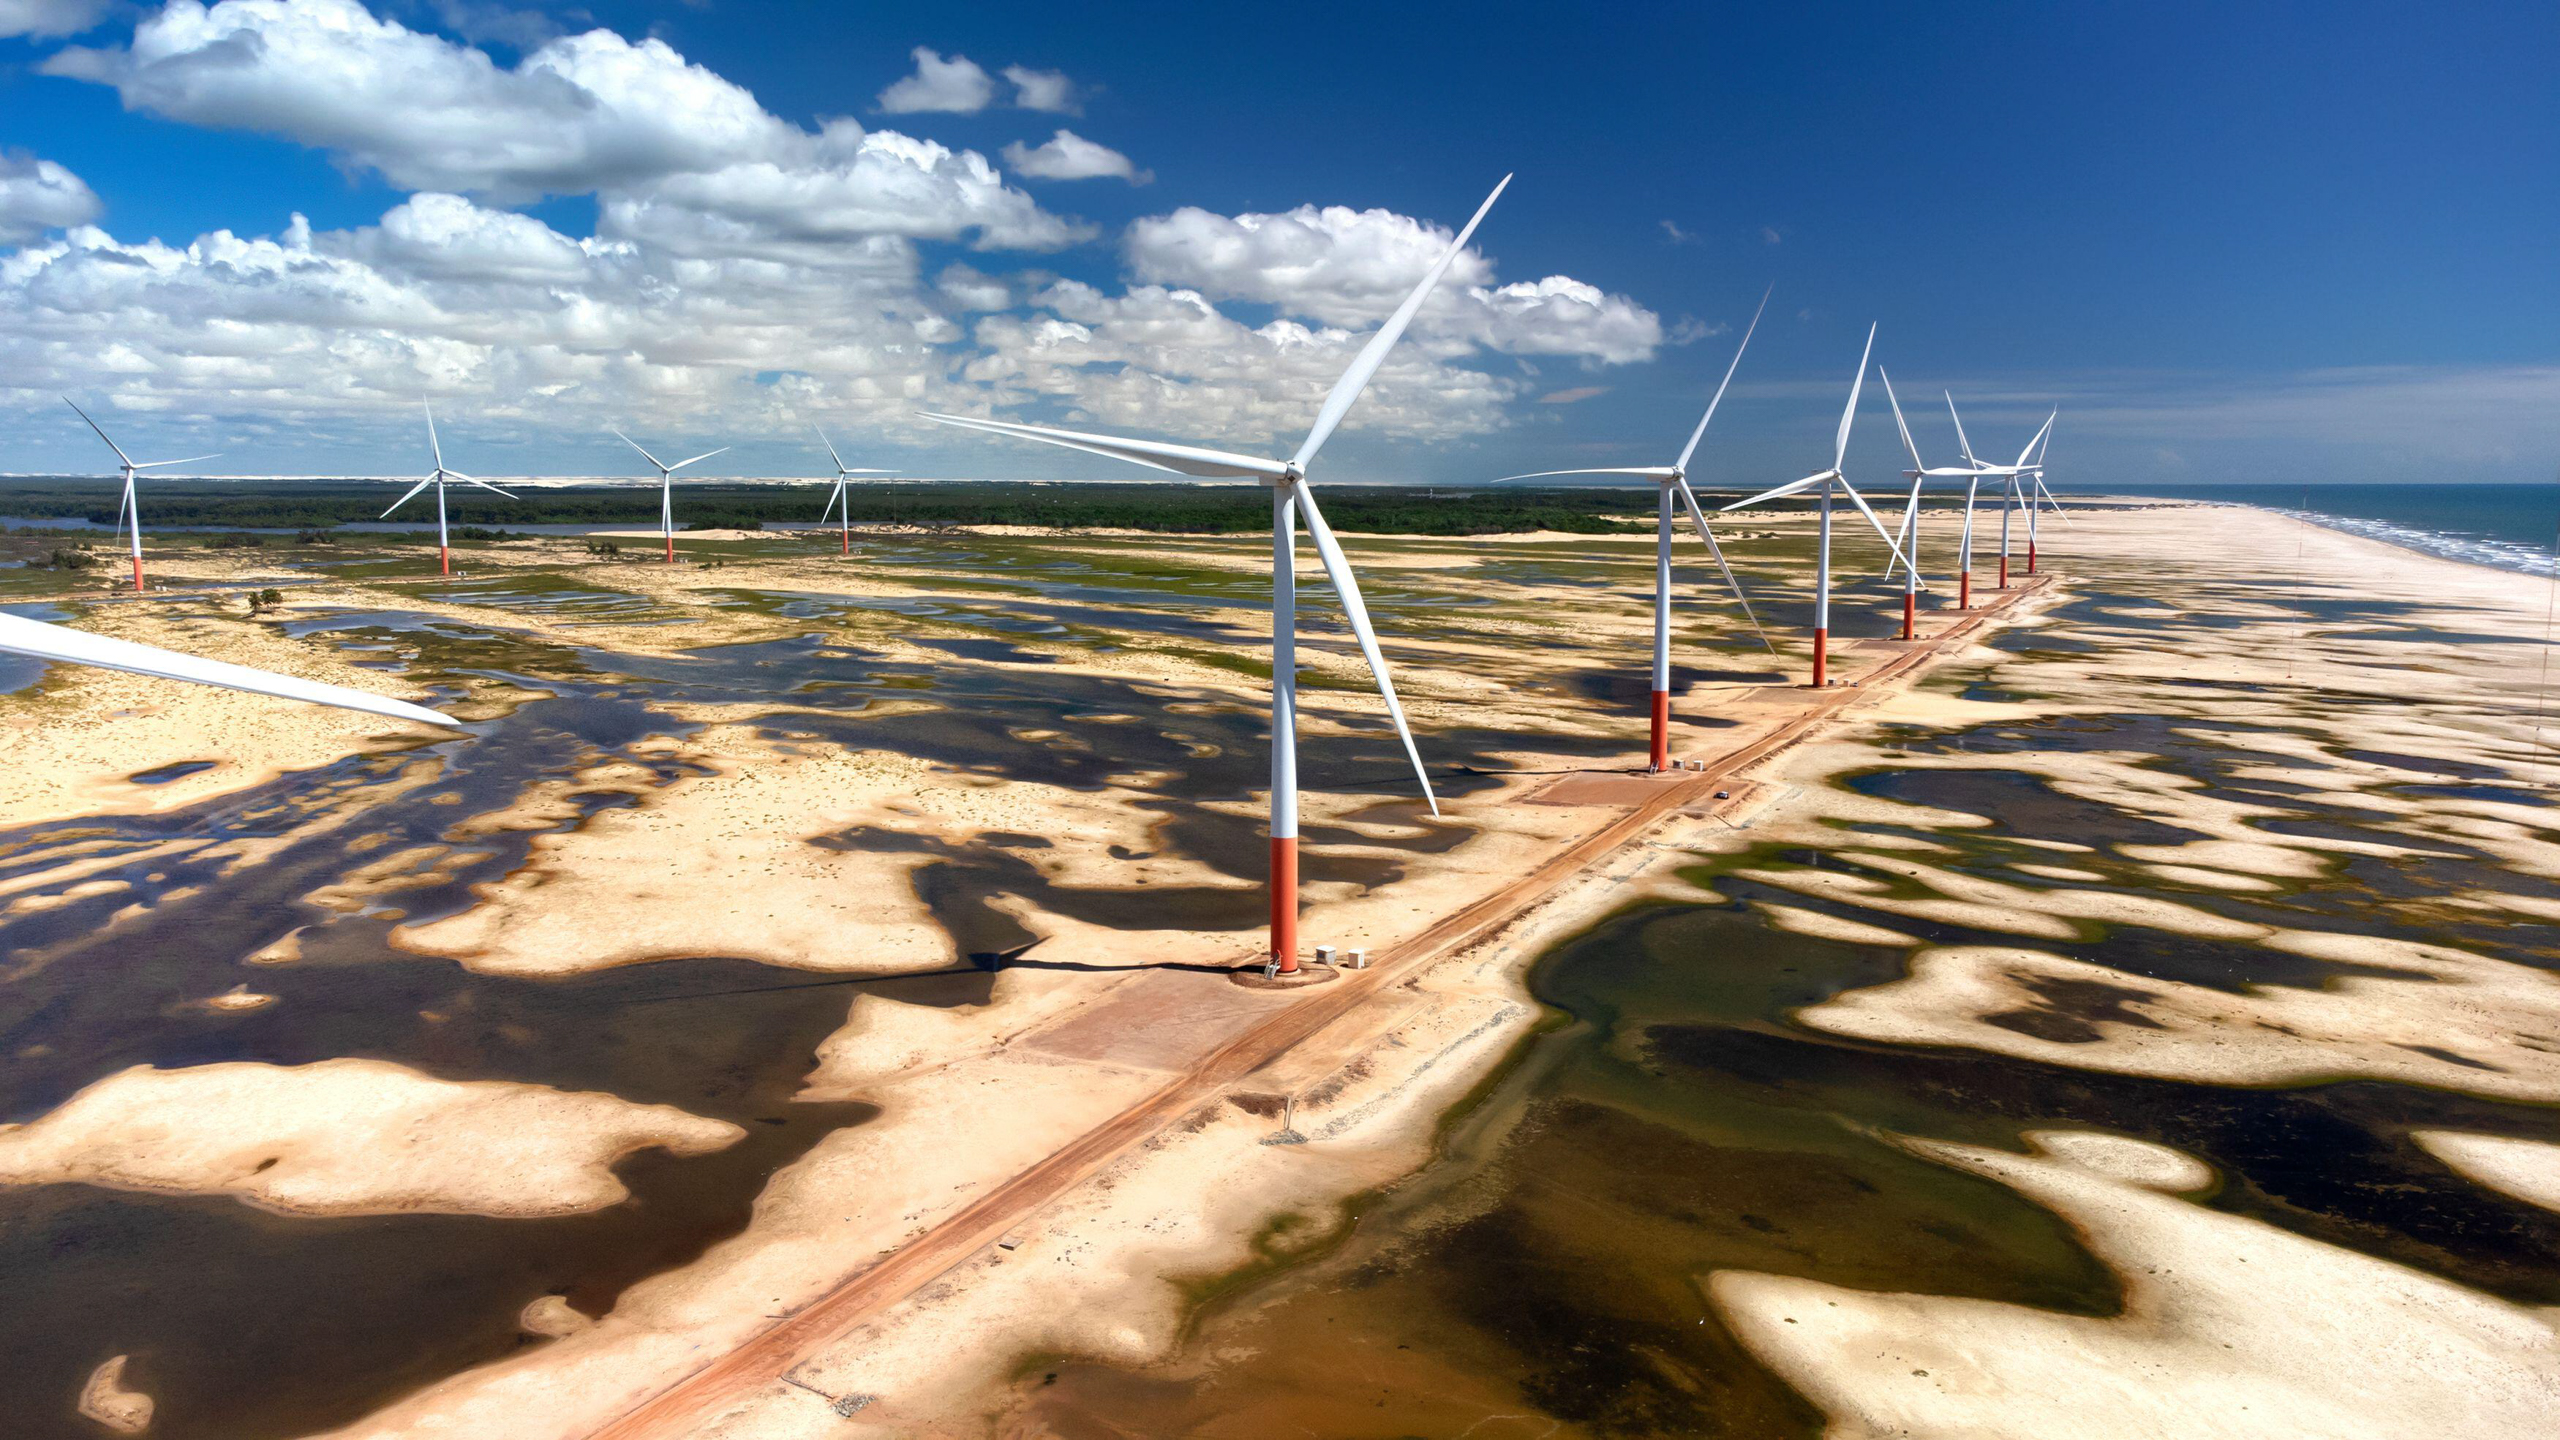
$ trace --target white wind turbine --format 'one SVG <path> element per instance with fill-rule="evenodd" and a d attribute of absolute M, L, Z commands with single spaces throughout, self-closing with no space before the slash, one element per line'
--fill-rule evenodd
<path fill-rule="evenodd" d="M 435 466 L 430 475 L 421 480 L 384 512 L 381 518 L 385 519 L 430 485 L 435 486 L 439 537 L 440 574 L 451 576 L 449 539 L 445 489 L 447 480 L 458 480 L 486 489 L 510 499 L 518 498 L 492 484 L 449 469 L 442 462 L 440 444 L 433 420 L 431 406 L 423 406 Z"/>
<path fill-rule="evenodd" d="M 1303 518 L 1435 817 L 1439 812 L 1352 571 L 1315 498 L 1306 470 L 1363 391 L 1426 298 L 1467 243 L 1511 177 L 1506 175 L 1438 259 L 1336 382 L 1321 406 L 1309 433 L 1290 460 L 1278 461 L 1211 449 L 939 414 L 924 419 L 1050 443 L 1190 476 L 1255 478 L 1273 489 L 1272 718 L 1270 810 L 1270 955 L 1280 973 L 1297 973 L 1297 853 L 1295 531 L 1297 518 Z"/>
<path fill-rule="evenodd" d="M 2018 493 L 2017 477 L 2024 471 L 2058 414 L 2057 410 L 2022 451 L 2017 464 L 2008 466 L 1986 465 L 1973 456 L 1950 393 L 1948 403 L 1966 463 L 1975 470 L 1977 478 L 1969 490 L 1962 545 L 1959 609 L 1969 608 L 1972 517 L 1975 490 L 1981 476 L 2000 478 L 2008 494 L 2002 501 L 1998 589 L 2008 589 L 2008 571 L 2011 503 Z"/>
<path fill-rule="evenodd" d="M 2032 486 L 2032 494 L 2027 497 L 2028 533 L 2027 574 L 2037 574 L 2037 533 L 2038 499 L 2068 523 L 2067 517 L 2044 481 L 2044 460 L 2053 421 L 2058 418 L 2058 408 L 2047 422 L 2047 427 L 2034 448 L 2034 459 L 2022 478 Z"/>
<path fill-rule="evenodd" d="M 662 463 L 650 452 L 617 429 L 615 434 L 640 453 L 660 472 L 662 484 L 662 529 L 665 547 L 664 556 L 667 563 L 674 563 L 672 512 L 672 472 L 725 452 L 726 446 L 671 464 Z"/>
<path fill-rule="evenodd" d="M 1762 643 L 1774 653 L 1688 484 L 1686 471 L 1755 331 L 1768 297 L 1767 291 L 1705 412 L 1677 459 L 1668 467 L 1609 467 L 1563 470 L 1505 477 L 1505 481 L 1571 475 L 1611 475 L 1655 480 L 1658 488 L 1651 705 L 1650 770 L 1667 771 L 1670 671 L 1670 587 L 1675 498 L 1688 515 Z"/>
<path fill-rule="evenodd" d="M 1969 467 L 1925 467 L 1883 367 L 1877 366 L 1903 442 L 1914 466 L 1904 473 L 1913 479 L 1900 529 L 1902 554 L 1889 564 L 1888 579 L 1897 563 L 1906 577 L 1901 640 L 1914 640 L 1918 592 L 1924 587 L 1916 567 L 1917 514 L 1922 487 L 1926 477 L 1966 477 L 1978 480 L 1979 470 Z"/>
<path fill-rule="evenodd" d="M 1722 507 L 1727 512 L 1818 489 L 1819 528 L 1811 685 L 1819 689 L 1827 683 L 1827 650 L 1831 568 L 1832 496 L 1835 485 L 1869 521 L 1886 544 L 1894 560 L 1908 563 L 1895 539 L 1844 474 L 1846 449 L 1875 333 L 1873 324 L 1835 438 L 1835 457 L 1831 468 Z"/>
<path fill-rule="evenodd" d="M 813 425 L 813 429 L 826 447 L 837 473 L 826 511 L 822 511 L 821 523 L 841 505 L 842 511 L 843 554 L 849 555 L 849 480 L 854 475 L 881 475 L 896 474 L 896 470 L 869 468 L 849 468 L 843 465 L 841 458 L 821 429 Z"/>
<path fill-rule="evenodd" d="M 343 687 L 194 656 L 0 613 L 0 651 L 48 661 L 83 665 L 214 686 L 448 727 L 456 723 L 447 716 L 422 706 Z"/>
<path fill-rule="evenodd" d="M 118 457 L 122 482 L 122 494 L 119 513 L 119 529 L 129 527 L 134 590 L 140 592 L 144 590 L 136 485 L 137 472 L 196 462 L 217 457 L 211 454 L 183 459 L 151 462 L 134 462 L 106 434 L 98 424 L 66 396 L 65 400 Z"/>

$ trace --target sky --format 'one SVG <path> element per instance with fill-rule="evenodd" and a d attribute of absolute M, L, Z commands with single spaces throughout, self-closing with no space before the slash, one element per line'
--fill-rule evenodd
<path fill-rule="evenodd" d="M 1677 454 L 1765 291 L 1770 302 L 1692 474 L 1711 485 L 1769 484 L 1820 469 L 1868 331 L 1929 464 L 1954 460 L 1949 390 L 1982 454 L 2007 457 L 2057 408 L 2049 473 L 2071 483 L 2551 480 L 2560 455 L 2560 6 L 2331 3 L 1293 6 L 754 3 L 702 0 L 518 8 L 487 0 L 0 0 L 0 473 L 91 473 L 113 459 L 60 400 L 76 397 L 139 459 L 220 450 L 206 474 L 404 474 L 426 465 L 421 403 L 436 406 L 452 463 L 485 475 L 627 475 L 640 460 L 611 431 L 686 453 L 728 444 L 709 475 L 820 474 L 819 425 L 852 463 L 941 476 L 1126 478 L 1113 462 L 921 423 L 933 409 L 1288 455 L 1348 359 L 1505 173 L 1516 177 L 1317 466 L 1316 479 L 1450 483 L 1573 465 L 1665 464 Z M 1848 472 L 1886 484 L 1907 463 L 1871 371 Z"/>

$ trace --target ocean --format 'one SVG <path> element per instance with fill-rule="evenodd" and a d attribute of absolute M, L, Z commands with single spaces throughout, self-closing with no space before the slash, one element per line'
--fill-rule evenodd
<path fill-rule="evenodd" d="M 2064 497 L 2074 492 L 2233 502 L 2291 514 L 2306 511 L 2315 523 L 2454 559 L 2539 575 L 2553 575 L 2555 535 L 2560 535 L 2560 485 L 2545 483 L 2339 483 L 2310 485 L 2234 484 L 2053 486 Z"/>

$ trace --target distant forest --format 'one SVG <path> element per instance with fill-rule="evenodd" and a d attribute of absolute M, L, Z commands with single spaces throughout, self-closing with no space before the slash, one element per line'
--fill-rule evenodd
<path fill-rule="evenodd" d="M 1176 533 L 1250 533 L 1270 526 L 1270 499 L 1261 487 L 1197 487 L 1130 484 L 923 484 L 865 481 L 852 488 L 854 523 L 1001 524 L 1061 528 L 1117 528 Z M 1599 534 L 1619 527 L 1606 517 L 1650 515 L 1656 502 L 1651 489 L 1427 489 L 1413 486 L 1339 486 L 1319 490 L 1326 518 L 1337 530 L 1424 535 L 1466 535 L 1544 530 Z M 406 488 L 387 482 L 307 481 L 145 482 L 141 492 L 145 525 L 308 530 L 374 519 Z M 524 489 L 513 502 L 463 485 L 447 490 L 451 524 L 500 528 L 533 524 L 654 526 L 660 501 L 656 487 L 583 485 Z M 802 486 L 679 484 L 678 521 L 683 528 L 756 528 L 779 522 L 814 522 L 825 503 L 827 481 Z M 100 479 L 0 479 L 0 517 L 22 520 L 78 518 L 111 527 L 117 520 L 120 483 Z M 432 496 L 421 496 L 394 518 L 433 527 Z"/>

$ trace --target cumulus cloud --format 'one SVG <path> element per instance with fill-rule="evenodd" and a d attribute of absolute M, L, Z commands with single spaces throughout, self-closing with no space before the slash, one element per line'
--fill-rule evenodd
<path fill-rule="evenodd" d="M 1261 303 L 1332 325 L 1373 326 L 1416 282 L 1452 241 L 1453 231 L 1383 209 L 1302 206 L 1283 214 L 1219 215 L 1193 206 L 1133 223 L 1125 244 L 1132 274 L 1139 281 L 1197 289 L 1210 297 Z M 1660 317 L 1629 299 L 1563 276 L 1496 286 L 1491 262 L 1472 248 L 1459 255 L 1423 313 L 1428 327 L 1504 353 L 1560 354 L 1616 365 L 1649 359 L 1664 339 Z"/>
<path fill-rule="evenodd" d="M 46 232 L 89 223 L 98 216 L 102 208 L 95 194 L 81 178 L 58 163 L 15 151 L 0 151 L 0 243 L 17 244 L 32 240 Z"/>
<path fill-rule="evenodd" d="M 99 25 L 112 5 L 113 0 L 0 0 L 0 37 L 60 37 L 84 32 Z"/>
<path fill-rule="evenodd" d="M 1032 178 L 1055 180 L 1118 178 L 1137 186 L 1153 182 L 1152 172 L 1139 170 L 1124 154 L 1063 129 L 1057 130 L 1051 140 L 1033 149 L 1017 142 L 1009 144 L 1001 151 L 1006 164 L 1016 171 Z"/>
<path fill-rule="evenodd" d="M 1077 89 L 1067 76 L 1058 71 L 1036 71 L 1020 65 L 1009 65 L 1002 72 L 1006 80 L 1016 87 L 1015 106 L 1028 110 L 1075 115 L 1082 113 Z"/>
<path fill-rule="evenodd" d="M 995 83 L 983 68 L 963 56 L 945 57 L 926 46 L 917 46 L 912 53 L 917 72 L 890 85 L 877 96 L 878 106 L 884 113 L 899 114 L 927 112 L 972 113 L 985 109 L 994 99 Z"/>

